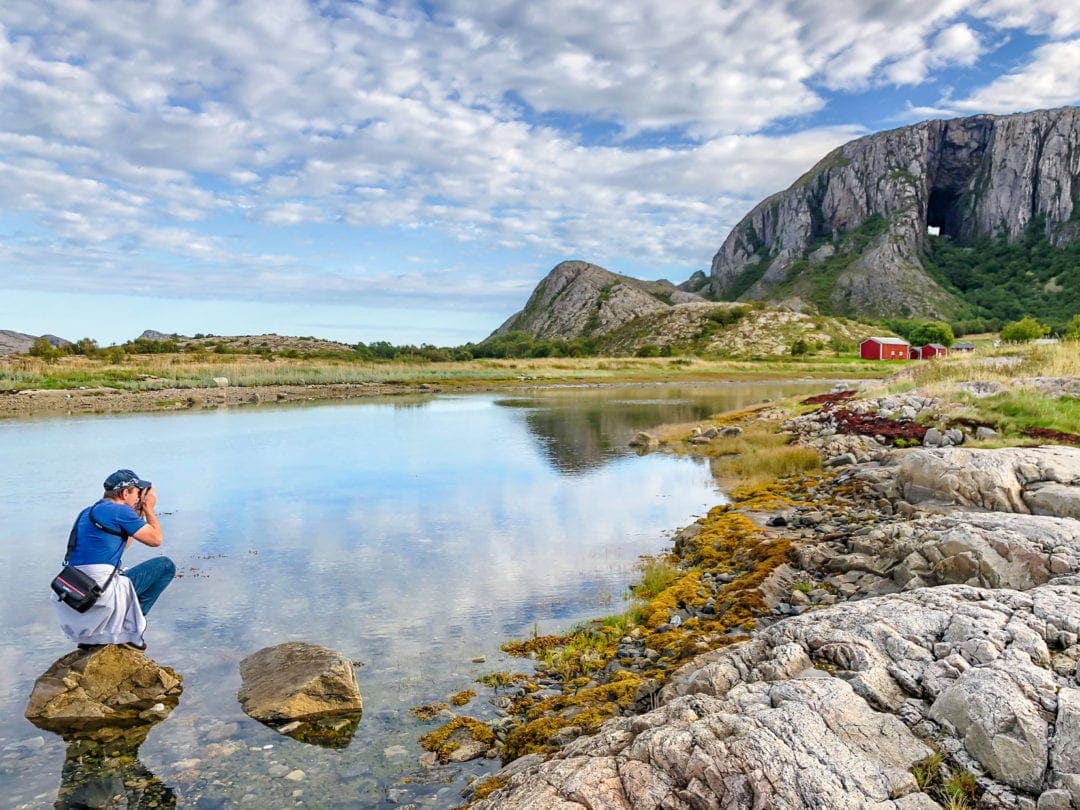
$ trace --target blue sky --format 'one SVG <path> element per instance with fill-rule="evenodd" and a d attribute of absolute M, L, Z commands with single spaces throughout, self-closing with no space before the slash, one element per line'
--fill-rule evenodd
<path fill-rule="evenodd" d="M 551 0 L 422 3 L 279 0 L 4 0 L 0 14 L 0 328 L 109 342 L 128 340 L 147 328 L 184 333 L 313 335 L 340 340 L 452 345 L 482 339 L 522 305 L 537 282 L 560 260 L 581 258 L 639 278 L 682 280 L 708 265 L 730 228 L 761 198 L 788 185 L 832 147 L 863 134 L 928 118 L 1021 111 L 1080 102 L 1080 6 L 1072 0 L 896 0 L 887 3 L 755 0 L 695 4 L 656 0 L 622 3 Z"/>

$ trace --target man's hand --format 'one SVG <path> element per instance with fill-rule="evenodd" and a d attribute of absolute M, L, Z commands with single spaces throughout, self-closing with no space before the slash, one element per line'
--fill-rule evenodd
<path fill-rule="evenodd" d="M 163 540 L 160 525 L 154 511 L 157 500 L 155 489 L 151 487 L 142 493 L 138 506 L 138 512 L 148 524 L 131 536 L 150 547 L 160 546 Z"/>
<path fill-rule="evenodd" d="M 145 519 L 147 512 L 153 512 L 157 499 L 156 493 L 152 486 L 141 492 L 138 511 Z"/>

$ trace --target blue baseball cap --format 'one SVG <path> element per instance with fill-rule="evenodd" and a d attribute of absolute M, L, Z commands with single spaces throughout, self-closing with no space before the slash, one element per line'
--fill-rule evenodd
<path fill-rule="evenodd" d="M 103 484 L 104 489 L 110 492 L 122 490 L 131 487 L 136 487 L 140 489 L 146 489 L 152 486 L 151 482 L 143 480 L 134 472 L 129 469 L 121 469 L 109 475 L 105 480 Z"/>

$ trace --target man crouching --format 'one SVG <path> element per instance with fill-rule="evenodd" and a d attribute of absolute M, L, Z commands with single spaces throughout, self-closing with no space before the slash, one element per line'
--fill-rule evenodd
<path fill-rule="evenodd" d="M 85 612 L 77 612 L 62 601 L 57 601 L 57 614 L 61 628 L 82 650 L 109 644 L 121 644 L 144 651 L 145 616 L 175 575 L 175 565 L 168 557 L 158 556 L 124 571 L 120 568 L 122 554 L 133 539 L 151 547 L 160 547 L 164 537 L 154 509 L 157 497 L 152 485 L 130 470 L 121 469 L 105 478 L 102 498 L 79 514 L 73 527 L 66 562 L 93 578 L 104 589 L 95 603 Z"/>

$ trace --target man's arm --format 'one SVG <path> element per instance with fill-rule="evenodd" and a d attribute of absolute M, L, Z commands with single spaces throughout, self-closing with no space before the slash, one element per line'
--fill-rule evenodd
<path fill-rule="evenodd" d="M 149 547 L 157 547 L 162 544 L 163 538 L 161 527 L 154 511 L 157 498 L 152 486 L 144 495 L 139 512 L 147 524 L 130 536 Z"/>

